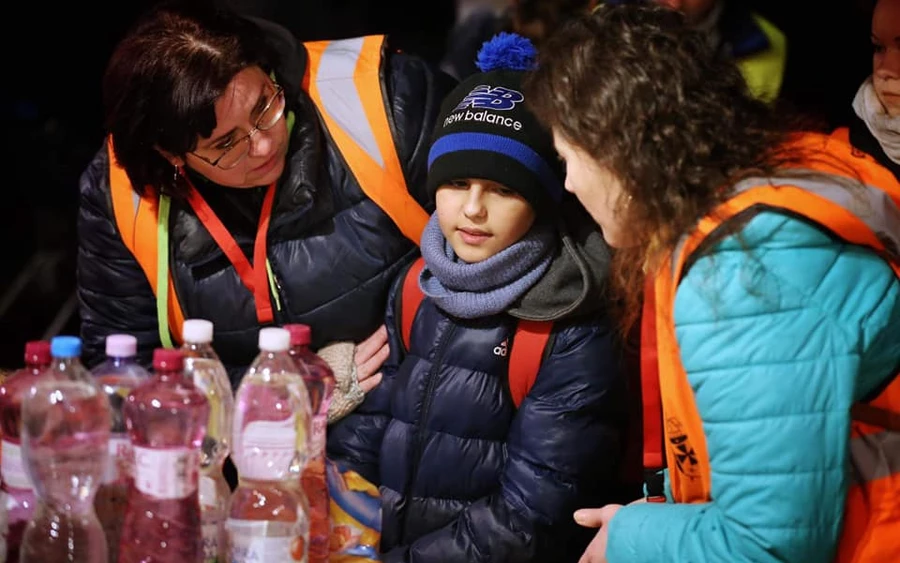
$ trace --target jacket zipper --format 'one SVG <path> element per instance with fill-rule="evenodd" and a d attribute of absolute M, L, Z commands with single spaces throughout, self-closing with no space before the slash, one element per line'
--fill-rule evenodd
<path fill-rule="evenodd" d="M 452 322 L 438 343 L 438 352 L 428 374 L 428 379 L 426 383 L 424 402 L 418 424 L 413 439 L 414 446 L 413 451 L 413 464 L 409 480 L 405 489 L 404 498 L 408 500 L 412 493 L 412 489 L 417 479 L 417 475 L 424 449 L 425 435 L 424 429 L 432 402 L 438 373 L 441 367 L 447 344 L 456 327 Z M 405 538 L 409 514 L 407 511 L 403 519 L 403 525 L 401 530 L 400 539 Z"/>

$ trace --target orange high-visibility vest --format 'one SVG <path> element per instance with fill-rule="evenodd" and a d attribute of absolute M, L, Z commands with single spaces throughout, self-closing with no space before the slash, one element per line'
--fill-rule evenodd
<path fill-rule="evenodd" d="M 312 99 L 327 130 L 363 192 L 389 216 L 405 236 L 418 245 L 429 215 L 408 192 L 404 175 L 393 139 L 389 100 L 385 99 L 380 75 L 386 39 L 381 34 L 333 41 L 307 42 L 308 63 L 302 86 Z M 156 190 L 148 189 L 143 197 L 135 192 L 125 172 L 115 161 L 111 138 L 108 143 L 110 187 L 115 218 L 122 240 L 141 266 L 157 299 L 158 322 L 161 342 L 168 347 L 174 346 L 170 334 L 180 343 L 184 316 L 168 266 L 168 197 L 158 197 Z M 158 291 L 165 284 L 168 291 Z"/>
<path fill-rule="evenodd" d="M 674 325 L 674 304 L 678 284 L 693 253 L 711 235 L 735 216 L 762 208 L 782 210 L 807 219 L 849 243 L 866 247 L 885 259 L 900 279 L 900 185 L 892 173 L 836 136 L 806 134 L 795 140 L 797 148 L 823 151 L 824 156 L 808 158 L 803 167 L 820 175 L 744 180 L 733 187 L 733 196 L 698 223 L 654 276 L 648 288 L 648 302 L 655 303 L 652 319 L 655 334 L 657 358 L 648 357 L 641 367 L 657 371 L 661 411 L 654 413 L 661 425 L 673 499 L 680 503 L 699 503 L 711 501 L 711 468 L 701 418 L 681 358 Z M 900 422 L 900 377 L 895 376 L 875 398 L 852 408 L 851 461 L 854 476 L 846 501 L 843 530 L 835 562 L 844 563 L 877 563 L 900 560 Z M 646 435 L 645 448 L 659 447 L 655 436 Z M 847 178 L 863 187 L 842 185 L 831 178 Z M 653 379 L 645 372 L 641 380 Z"/>

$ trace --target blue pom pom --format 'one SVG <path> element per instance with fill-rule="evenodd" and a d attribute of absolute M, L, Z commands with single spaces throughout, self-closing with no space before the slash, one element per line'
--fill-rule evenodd
<path fill-rule="evenodd" d="M 513 33 L 501 32 L 483 44 L 477 55 L 476 65 L 483 73 L 495 70 L 505 70 L 527 71 L 535 69 L 537 53 L 536 49 L 530 40 L 520 35 Z"/>

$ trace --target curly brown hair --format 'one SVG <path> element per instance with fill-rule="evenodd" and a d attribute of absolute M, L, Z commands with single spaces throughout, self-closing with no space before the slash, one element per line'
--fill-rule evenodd
<path fill-rule="evenodd" d="M 616 174 L 630 203 L 620 208 L 635 246 L 616 250 L 611 282 L 624 329 L 628 330 L 639 315 L 645 272 L 651 272 L 676 245 L 681 236 L 729 195 L 726 187 L 747 176 L 771 176 L 774 171 L 800 157 L 776 150 L 799 124 L 752 97 L 736 65 L 716 54 L 704 36 L 686 25 L 680 13 L 656 5 L 630 4 L 600 7 L 593 15 L 570 21 L 541 47 L 538 69 L 525 81 L 526 100 L 540 121 Z"/>

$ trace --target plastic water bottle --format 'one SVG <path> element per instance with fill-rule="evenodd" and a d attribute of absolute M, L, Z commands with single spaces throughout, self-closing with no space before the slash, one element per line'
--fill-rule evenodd
<path fill-rule="evenodd" d="M 182 331 L 184 342 L 182 349 L 185 359 L 185 374 L 206 397 L 210 408 L 206 431 L 201 448 L 199 492 L 203 533 L 204 563 L 214 563 L 218 560 L 224 563 L 226 554 L 225 541 L 225 528 L 231 491 L 223 473 L 223 464 L 230 452 L 234 398 L 227 372 L 212 346 L 214 327 L 210 321 L 201 319 L 189 319 L 184 322 Z"/>
<path fill-rule="evenodd" d="M 230 514 L 227 524 L 230 563 L 245 563 L 253 561 L 306 562 L 309 527 L 308 518 L 294 468 L 304 464 L 309 407 L 302 379 L 293 360 L 289 355 L 290 335 L 287 330 L 279 328 L 263 328 L 259 335 L 260 352 L 241 382 L 236 394 L 232 456 L 238 469 L 239 484 L 232 496 Z"/>
<path fill-rule="evenodd" d="M 137 341 L 134 336 L 123 334 L 109 335 L 106 340 L 106 360 L 91 370 L 96 382 L 107 397 L 111 410 L 111 419 L 108 460 L 101 485 L 95 497 L 95 510 L 106 534 L 108 549 L 108 559 L 110 563 L 117 561 L 119 541 L 125 513 L 128 491 L 131 481 L 133 453 L 124 418 L 123 407 L 130 392 L 149 378 L 149 373 L 136 361 Z"/>
<path fill-rule="evenodd" d="M 62 335 L 51 338 L 51 363 L 49 370 L 59 378 L 81 381 L 92 382 L 93 378 L 91 374 L 84 366 L 81 361 L 82 342 L 79 337 Z"/>
<path fill-rule="evenodd" d="M 327 563 L 329 558 L 331 526 L 329 512 L 329 497 L 325 469 L 325 451 L 327 428 L 327 416 L 335 385 L 333 372 L 326 362 L 309 348 L 311 341 L 311 330 L 308 325 L 298 324 L 284 325 L 291 335 L 291 347 L 290 354 L 298 365 L 306 386 L 312 413 L 308 449 L 308 460 L 301 476 L 301 484 L 309 506 L 310 528 L 309 563 Z"/>
<path fill-rule="evenodd" d="M 37 382 L 23 401 L 22 416 L 22 450 L 25 456 L 26 466 L 39 500 L 36 509 L 25 530 L 21 550 L 20 561 L 35 562 L 105 563 L 107 559 L 107 544 L 104 532 L 94 510 L 94 497 L 107 467 L 108 445 L 111 421 L 110 408 L 107 398 L 80 363 L 81 341 L 74 337 L 57 337 L 50 343 L 55 364 L 47 371 L 48 375 Z"/>
<path fill-rule="evenodd" d="M 50 343 L 46 341 L 32 341 L 25 344 L 25 366 L 10 374 L 0 386 L 0 425 L 2 425 L 2 452 L 0 452 L 0 475 L 5 501 L 7 524 L 5 535 L 8 561 L 15 562 L 19 561 L 19 551 L 25 526 L 33 514 L 36 501 L 32 483 L 26 471 L 21 450 L 21 407 L 25 396 L 39 379 L 45 376 L 51 361 Z"/>
<path fill-rule="evenodd" d="M 195 563 L 202 560 L 202 537 L 198 489 L 200 449 L 210 409 L 204 396 L 184 374 L 184 359 L 181 350 L 156 349 L 153 358 L 154 375 L 129 394 L 124 409 L 125 419 L 134 452 L 133 485 L 130 490 L 120 544 L 119 563 Z"/>

